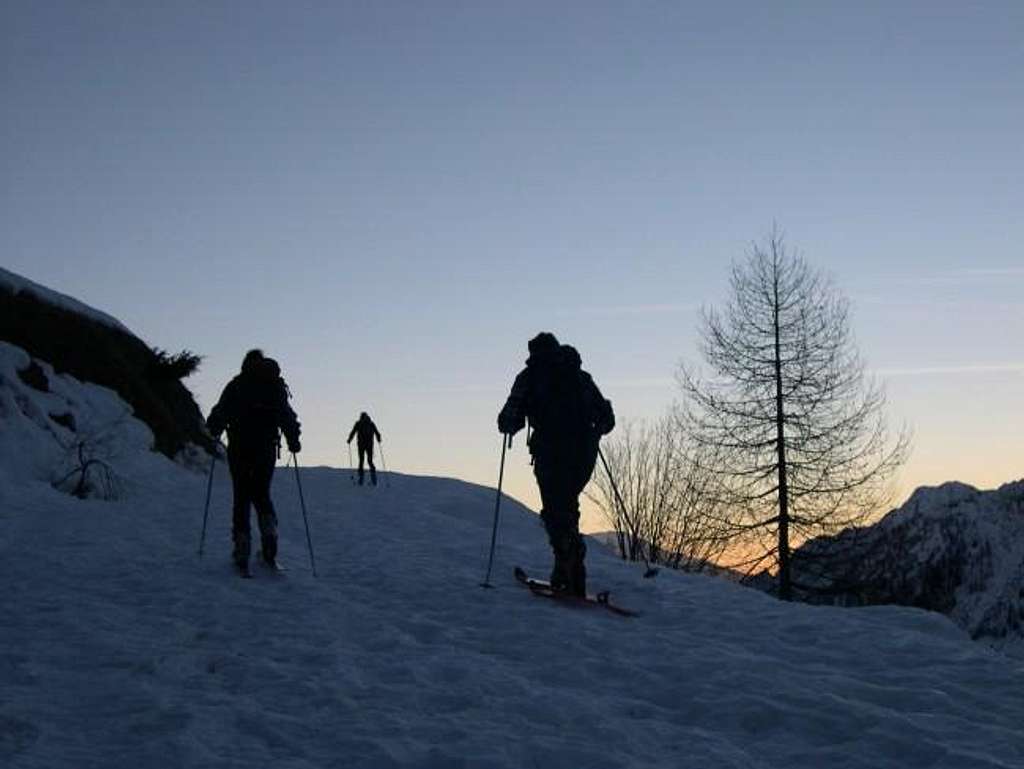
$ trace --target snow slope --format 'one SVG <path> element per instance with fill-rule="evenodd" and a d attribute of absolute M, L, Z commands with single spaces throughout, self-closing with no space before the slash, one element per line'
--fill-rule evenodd
<path fill-rule="evenodd" d="M 51 368 L 112 389 L 130 404 L 132 412 L 150 427 L 152 446 L 169 457 L 174 457 L 191 443 L 212 449 L 213 443 L 205 429 L 198 405 L 181 380 L 194 370 L 200 358 L 186 349 L 176 355 L 149 345 L 126 329 L 119 321 L 72 298 L 46 288 L 0 268 L 0 338 L 9 345 L 16 345 L 33 357 L 50 364 Z M 25 380 L 45 391 L 48 377 L 34 370 Z"/>
<path fill-rule="evenodd" d="M 48 393 L 35 389 L 22 380 L 17 371 L 26 371 L 33 359 L 21 348 L 0 340 L 0 503 L 4 502 L 6 492 L 13 486 L 54 483 L 64 477 L 76 463 L 78 443 L 85 442 L 90 457 L 112 465 L 125 485 L 131 485 L 136 477 L 144 478 L 155 471 L 177 466 L 150 451 L 154 442 L 152 430 L 133 415 L 132 409 L 111 389 L 90 383 L 81 382 L 71 375 L 55 373 L 53 367 L 44 361 L 36 361 L 47 381 Z"/>
<path fill-rule="evenodd" d="M 26 416 L 45 394 L 15 388 L 5 373 L 0 387 L 18 407 L 0 420 L 0 584 L 0 766 L 10 769 L 181 767 L 419 767 L 574 767 L 944 767 L 1024 767 L 1024 667 L 972 641 L 941 614 L 895 607 L 848 609 L 787 604 L 719 579 L 664 572 L 653 581 L 594 546 L 588 559 L 593 585 L 611 588 L 620 602 L 644 613 L 634 620 L 535 598 L 510 577 L 515 563 L 542 574 L 548 564 L 546 541 L 535 515 L 505 498 L 492 590 L 481 589 L 493 507 L 493 490 L 453 480 L 389 475 L 390 486 L 354 487 L 347 471 L 319 467 L 300 471 L 320 577 L 310 572 L 294 468 L 280 468 L 274 484 L 287 575 L 241 580 L 228 567 L 230 487 L 224 465 L 216 464 L 205 559 L 197 558 L 207 477 L 142 449 L 120 461 L 132 480 L 117 501 L 73 498 L 21 472 L 49 436 L 47 423 Z M 64 395 L 74 399 L 91 387 L 68 381 Z"/>

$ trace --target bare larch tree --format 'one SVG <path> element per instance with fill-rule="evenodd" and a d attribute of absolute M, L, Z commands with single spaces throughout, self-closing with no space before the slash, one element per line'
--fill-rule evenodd
<path fill-rule="evenodd" d="M 890 480 L 909 452 L 909 436 L 906 430 L 890 431 L 885 415 L 886 395 L 878 383 L 868 378 L 851 334 L 849 304 L 826 277 L 786 249 L 781 235 L 775 230 L 764 245 L 754 245 L 746 259 L 731 266 L 731 295 L 723 311 L 704 309 L 700 329 L 700 350 L 710 370 L 706 375 L 684 365 L 679 378 L 684 395 L 683 422 L 693 443 L 713 458 L 718 498 L 734 540 L 734 552 L 745 553 L 741 566 L 750 574 L 759 569 L 777 569 L 779 598 L 792 598 L 791 550 L 807 539 L 863 523 L 888 501 Z"/>

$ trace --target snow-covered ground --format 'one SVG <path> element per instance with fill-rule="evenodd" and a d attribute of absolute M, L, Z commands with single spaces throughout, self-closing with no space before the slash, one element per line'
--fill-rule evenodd
<path fill-rule="evenodd" d="M 588 559 L 593 586 L 611 588 L 618 601 L 643 613 L 632 619 L 537 599 L 511 579 L 515 563 L 542 574 L 549 564 L 545 537 L 535 515 L 505 499 L 492 590 L 481 589 L 493 512 L 493 490 L 453 480 L 395 475 L 378 488 L 353 486 L 348 471 L 313 467 L 301 472 L 319 575 L 311 574 L 294 468 L 279 468 L 274 489 L 288 574 L 241 580 L 228 567 L 230 486 L 224 464 L 216 464 L 205 559 L 197 558 L 207 477 L 140 448 L 111 460 L 131 476 L 120 501 L 80 500 L 54 490 L 36 471 L 52 426 L 43 417 L 46 395 L 9 378 L 10 367 L 0 370 L 4 409 L 0 429 L 0 698 L 0 766 L 7 768 L 270 767 L 481 767 L 673 767 L 1024 767 L 1024 667 L 978 644 L 939 614 L 894 607 L 851 609 L 790 605 L 722 580 L 663 572 L 653 580 L 594 546 Z M 93 387 L 58 377 L 66 402 L 103 401 Z M 130 417 L 118 426 L 129 438 L 139 430 Z"/>
<path fill-rule="evenodd" d="M 79 446 L 83 451 L 82 458 L 98 460 L 116 471 L 116 480 L 128 490 L 138 480 L 142 483 L 161 463 L 150 451 L 154 442 L 153 433 L 144 423 L 133 417 L 131 407 L 109 388 L 83 382 L 67 374 L 57 375 L 46 361 L 35 361 L 46 381 L 47 392 L 32 388 L 20 378 L 17 371 L 25 371 L 33 359 L 19 347 L 0 340 L 0 505 L 5 503 L 7 494 L 12 486 L 59 481 L 80 464 Z"/>

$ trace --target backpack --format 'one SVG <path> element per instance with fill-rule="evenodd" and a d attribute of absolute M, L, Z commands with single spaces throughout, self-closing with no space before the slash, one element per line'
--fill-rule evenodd
<path fill-rule="evenodd" d="M 542 435 L 547 440 L 573 442 L 593 432 L 593 422 L 588 408 L 583 376 L 578 366 L 564 354 L 558 354 L 532 364 L 530 392 L 527 401 L 526 414 L 534 431 Z"/>
<path fill-rule="evenodd" d="M 287 386 L 279 374 L 280 370 L 275 361 L 266 358 L 262 365 L 236 378 L 237 388 L 234 399 L 236 408 L 232 431 L 240 443 L 254 449 L 264 447 L 280 449 L 280 422 L 283 411 L 289 408 Z"/>
<path fill-rule="evenodd" d="M 280 367 L 276 360 L 267 357 L 264 362 L 266 377 L 267 375 L 269 381 L 273 382 L 284 396 L 285 401 L 291 399 L 292 395 L 289 387 L 281 374 Z"/>

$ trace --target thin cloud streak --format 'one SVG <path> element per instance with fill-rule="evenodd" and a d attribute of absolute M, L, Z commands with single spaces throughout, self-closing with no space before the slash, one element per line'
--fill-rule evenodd
<path fill-rule="evenodd" d="M 972 268 L 960 268 L 948 270 L 935 274 L 927 275 L 895 277 L 888 279 L 890 283 L 903 286 L 921 285 L 925 286 L 946 285 L 961 285 L 968 281 L 975 284 L 992 280 L 1000 280 L 1024 278 L 1024 268 L 1016 267 L 976 267 Z"/>
<path fill-rule="evenodd" d="M 618 380 L 610 380 L 605 383 L 601 383 L 602 388 L 610 390 L 615 389 L 659 389 L 668 386 L 673 386 L 677 383 L 672 377 L 652 377 L 650 378 L 641 378 Z"/>
<path fill-rule="evenodd" d="M 486 394 L 507 390 L 508 383 L 493 384 L 471 383 L 439 383 L 423 384 L 415 382 L 403 381 L 399 382 L 391 382 L 378 387 L 377 392 L 393 395 L 415 394 L 426 396 L 449 395 L 463 395 L 468 396 Z"/>
<path fill-rule="evenodd" d="M 556 312 L 555 315 L 572 316 L 600 316 L 604 317 L 623 316 L 661 315 L 690 312 L 699 310 L 701 305 L 697 303 L 653 303 L 651 304 L 623 305 L 595 306 L 571 308 Z"/>
<path fill-rule="evenodd" d="M 950 366 L 928 366 L 904 368 L 881 369 L 875 370 L 874 374 L 884 377 L 955 375 L 987 374 L 992 373 L 1024 373 L 1024 362 L 1013 362 L 1009 363 L 956 365 Z"/>
<path fill-rule="evenodd" d="M 968 276 L 1001 277 L 1013 276 L 1024 277 L 1024 267 L 1005 267 L 1001 268 L 972 268 L 955 271 Z"/>
<path fill-rule="evenodd" d="M 855 297 L 857 304 L 868 306 L 903 307 L 911 308 L 916 307 L 933 308 L 982 308 L 986 310 L 1007 311 L 1020 310 L 1024 305 L 1024 300 L 1017 302 L 994 302 L 981 299 L 943 299 L 897 297 L 887 297 L 875 295 Z"/>

